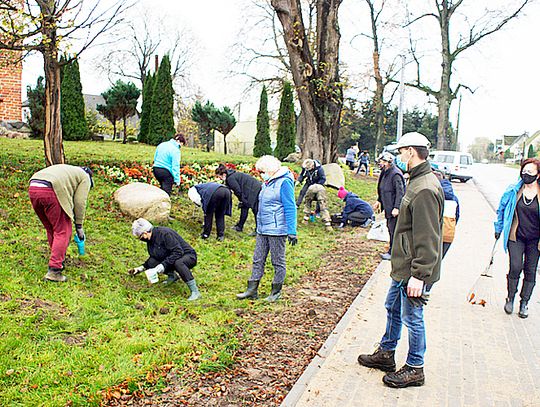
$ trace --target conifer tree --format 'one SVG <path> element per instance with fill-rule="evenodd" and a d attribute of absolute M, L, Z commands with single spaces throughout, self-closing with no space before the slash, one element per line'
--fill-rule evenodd
<path fill-rule="evenodd" d="M 168 55 L 164 55 L 155 78 L 155 82 L 151 104 L 150 118 L 148 136 L 148 143 L 156 145 L 171 138 L 175 133 L 173 114 L 174 92 L 172 82 L 170 60 Z"/>
<path fill-rule="evenodd" d="M 89 138 L 89 132 L 85 114 L 85 106 L 80 79 L 79 65 L 76 59 L 70 63 L 63 66 L 61 73 L 61 120 L 63 140 L 84 140 Z"/>
<path fill-rule="evenodd" d="M 138 141 L 144 143 L 149 143 L 148 135 L 149 131 L 151 111 L 153 93 L 154 89 L 155 79 L 155 75 L 149 72 L 146 77 L 143 87 L 143 99 L 142 101 L 141 112 L 139 134 Z"/>
<path fill-rule="evenodd" d="M 257 117 L 257 132 L 255 137 L 253 153 L 253 157 L 260 157 L 264 155 L 271 155 L 272 153 L 270 134 L 270 127 L 269 116 L 267 107 L 268 103 L 268 98 L 266 88 L 264 85 L 260 97 L 260 105 Z"/>
<path fill-rule="evenodd" d="M 287 157 L 291 153 L 295 152 L 296 132 L 296 117 L 294 109 L 294 104 L 292 87 L 289 82 L 284 82 L 283 90 L 281 99 L 278 119 L 277 140 L 274 156 L 281 160 Z"/>

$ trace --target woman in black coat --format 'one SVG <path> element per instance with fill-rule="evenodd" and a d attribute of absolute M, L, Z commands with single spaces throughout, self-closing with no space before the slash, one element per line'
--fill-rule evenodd
<path fill-rule="evenodd" d="M 217 233 L 217 238 L 220 242 L 224 240 L 225 226 L 225 215 L 230 216 L 232 215 L 232 198 L 230 190 L 227 186 L 213 182 L 209 182 L 196 185 L 194 187 L 200 196 L 201 200 L 201 205 L 205 215 L 204 220 L 203 232 L 201 236 L 204 239 L 208 239 L 212 230 L 212 222 L 215 214 L 215 218 Z"/>
<path fill-rule="evenodd" d="M 241 232 L 248 217 L 249 209 L 251 209 L 254 215 L 255 221 L 256 221 L 258 209 L 258 199 L 261 188 L 261 182 L 252 176 L 248 174 L 229 169 L 224 164 L 220 164 L 216 170 L 216 175 L 224 181 L 226 185 L 230 188 L 238 199 L 241 212 L 238 223 L 232 228 L 239 232 Z"/>

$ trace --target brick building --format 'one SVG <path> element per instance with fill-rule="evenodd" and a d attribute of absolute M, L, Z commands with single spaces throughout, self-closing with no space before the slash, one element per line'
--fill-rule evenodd
<path fill-rule="evenodd" d="M 13 53 L 4 50 L 0 50 L 0 121 L 21 121 L 22 117 L 22 61 L 14 64 L 13 61 L 18 59 Z"/>

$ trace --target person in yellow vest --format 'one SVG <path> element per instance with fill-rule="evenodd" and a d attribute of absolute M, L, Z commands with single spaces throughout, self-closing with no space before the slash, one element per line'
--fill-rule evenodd
<path fill-rule="evenodd" d="M 49 246 L 51 250 L 47 272 L 44 279 L 49 281 L 64 282 L 68 279 L 63 273 L 65 256 L 72 234 L 72 222 L 74 222 L 77 236 L 80 241 L 85 241 L 85 235 L 83 227 L 89 190 L 93 186 L 92 171 L 86 167 L 80 167 L 64 164 L 60 164 L 47 167 L 35 173 L 30 179 L 29 196 L 33 208 L 46 230 Z"/>

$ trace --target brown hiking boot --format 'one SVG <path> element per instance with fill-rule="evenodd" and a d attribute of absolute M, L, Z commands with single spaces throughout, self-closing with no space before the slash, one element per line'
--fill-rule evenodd
<path fill-rule="evenodd" d="M 424 385 L 425 378 L 422 366 L 418 368 L 405 365 L 400 369 L 396 372 L 387 373 L 383 378 L 384 384 L 390 387 L 397 388 L 403 388 L 413 386 L 420 386 Z"/>
<path fill-rule="evenodd" d="M 59 282 L 63 282 L 67 281 L 67 277 L 62 274 L 62 269 L 60 269 L 49 267 L 47 274 L 44 276 L 44 280 L 47 281 Z"/>
<path fill-rule="evenodd" d="M 381 370 L 385 372 L 393 372 L 396 370 L 396 366 L 394 358 L 395 351 L 386 351 L 379 347 L 372 355 L 364 354 L 359 355 L 358 360 L 359 364 L 367 367 L 374 368 Z"/>

